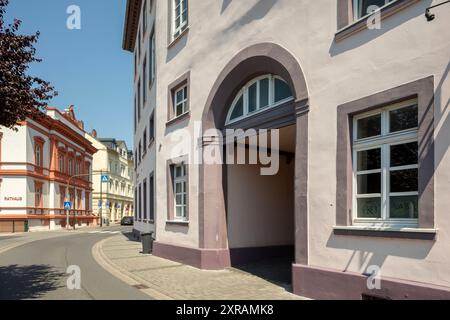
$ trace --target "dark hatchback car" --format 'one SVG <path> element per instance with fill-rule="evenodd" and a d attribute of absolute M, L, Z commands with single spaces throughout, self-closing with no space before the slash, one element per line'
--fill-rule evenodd
<path fill-rule="evenodd" d="M 124 217 L 123 219 L 122 217 L 121 224 L 123 226 L 132 226 L 134 223 L 134 218 L 132 217 Z"/>

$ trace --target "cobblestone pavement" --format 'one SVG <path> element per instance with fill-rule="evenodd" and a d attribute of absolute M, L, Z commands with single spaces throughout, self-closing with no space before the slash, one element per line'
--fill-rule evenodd
<path fill-rule="evenodd" d="M 93 250 L 94 256 L 100 264 L 115 275 L 131 285 L 141 287 L 155 298 L 162 299 L 203 300 L 301 300 L 301 297 L 291 294 L 283 288 L 251 274 L 231 268 L 223 271 L 203 271 L 189 266 L 152 256 L 141 254 L 141 243 L 131 240 L 125 235 L 121 234 L 107 239 L 98 244 Z"/>

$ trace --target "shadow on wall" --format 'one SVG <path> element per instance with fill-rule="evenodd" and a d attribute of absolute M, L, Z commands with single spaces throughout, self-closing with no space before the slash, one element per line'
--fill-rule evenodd
<path fill-rule="evenodd" d="M 425 16 L 424 16 L 426 8 L 430 6 L 433 0 L 423 0 L 400 12 L 396 13 L 394 17 L 390 17 L 381 21 L 381 29 L 365 30 L 359 32 L 349 37 L 338 42 L 333 41 L 328 53 L 333 57 L 340 54 L 357 48 L 383 35 L 391 30 L 408 21 L 419 16 L 426 20 Z"/>
<path fill-rule="evenodd" d="M 446 87 L 450 85 L 448 77 L 450 72 L 450 61 L 449 61 L 440 81 L 435 87 L 435 112 L 439 115 L 435 119 L 435 140 L 438 145 L 435 151 L 435 169 L 439 166 L 446 154 L 450 144 L 450 101 L 450 97 L 446 102 L 442 101 L 442 89 L 446 84 Z"/>
<path fill-rule="evenodd" d="M 260 0 L 254 5 L 237 20 L 231 24 L 228 28 L 226 28 L 225 32 L 233 31 L 234 29 L 239 28 L 246 25 L 251 23 L 256 20 L 260 20 L 260 19 L 264 18 L 277 2 L 277 0 Z M 233 0 L 223 0 L 222 13 L 224 12 L 231 2 Z"/>
<path fill-rule="evenodd" d="M 44 294 L 64 287 L 65 282 L 63 279 L 67 277 L 67 275 L 58 271 L 53 267 L 45 265 L 35 265 L 25 266 L 12 265 L 8 266 L 0 266 L 0 300 L 12 300 L 35 299 L 41 298 Z"/>
<path fill-rule="evenodd" d="M 171 44 L 171 45 L 167 51 L 166 62 L 167 63 L 171 61 L 174 58 L 186 47 L 189 37 L 189 32 L 187 32 L 187 33 L 176 40 L 175 39 L 173 44 Z"/>
<path fill-rule="evenodd" d="M 224 12 L 228 7 L 232 1 L 233 0 L 223 0 L 221 11 L 221 14 L 225 13 Z"/>
<path fill-rule="evenodd" d="M 360 272 L 365 273 L 368 266 L 377 266 L 382 268 L 387 258 L 391 256 L 420 260 L 425 259 L 428 255 L 435 243 L 434 241 L 429 241 L 425 242 L 420 240 L 416 241 L 409 240 L 389 239 L 378 239 L 375 241 L 371 238 L 361 238 L 336 236 L 332 233 L 327 242 L 327 247 L 337 249 L 352 250 L 353 252 L 343 271 L 347 271 L 352 263 L 356 262 Z M 401 245 L 397 244 L 401 241 Z"/>

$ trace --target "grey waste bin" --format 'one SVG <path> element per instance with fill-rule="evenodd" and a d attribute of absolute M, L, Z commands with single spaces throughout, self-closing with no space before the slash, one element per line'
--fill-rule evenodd
<path fill-rule="evenodd" d="M 153 233 L 143 233 L 142 232 L 141 237 L 143 252 L 141 253 L 146 254 L 150 254 L 152 253 L 153 245 Z"/>

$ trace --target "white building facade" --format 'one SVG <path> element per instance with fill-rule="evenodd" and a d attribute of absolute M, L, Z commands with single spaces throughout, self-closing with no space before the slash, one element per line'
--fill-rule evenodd
<path fill-rule="evenodd" d="M 93 211 L 99 218 L 102 214 L 105 223 L 115 223 L 120 222 L 123 217 L 130 216 L 134 216 L 134 182 L 133 153 L 129 151 L 125 141 L 112 138 L 97 138 L 97 134 L 95 131 L 90 134 L 86 134 L 86 138 L 91 141 L 94 147 L 98 150 L 93 159 L 93 207 Z M 102 184 L 101 179 L 102 175 L 108 177 L 108 181 Z"/>
<path fill-rule="evenodd" d="M 48 108 L 45 115 L 37 120 L 28 119 L 17 126 L 16 131 L 0 127 L 0 232 L 16 232 L 53 230 L 66 227 L 67 217 L 63 202 L 69 201 L 73 204 L 69 214 L 69 224 L 77 226 L 96 225 L 97 218 L 92 211 L 92 186 L 90 175 L 92 168 L 92 157 L 96 150 L 88 140 L 84 138 L 83 122 L 76 119 L 73 107 L 61 112 L 54 108 Z"/>
<path fill-rule="evenodd" d="M 433 9 L 436 18 L 429 22 L 425 16 L 426 9 L 441 2 L 409 0 L 377 1 L 347 0 L 302 1 L 294 0 L 202 1 L 174 0 L 160 1 L 128 0 L 123 47 L 135 55 L 135 80 L 136 230 L 155 232 L 154 255 L 206 269 L 220 269 L 263 258 L 270 259 L 283 255 L 289 259 L 294 293 L 321 299 L 408 298 L 450 298 L 450 220 L 447 213 L 450 202 L 450 156 L 448 152 L 450 127 L 448 101 L 450 97 L 449 72 L 450 41 L 446 32 L 450 26 L 450 4 Z M 217 134 L 228 129 L 279 129 L 279 169 L 276 175 L 265 177 L 259 174 L 266 164 L 240 165 L 191 161 L 199 154 L 201 159 L 213 149 L 223 158 L 224 143 Z M 368 276 L 375 271 L 382 275 L 381 288 L 367 286 Z M 196 141 L 194 148 L 179 148 L 184 136 Z"/>

